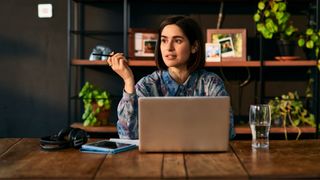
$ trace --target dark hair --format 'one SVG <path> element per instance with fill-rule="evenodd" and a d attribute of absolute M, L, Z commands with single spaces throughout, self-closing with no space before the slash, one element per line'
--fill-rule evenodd
<path fill-rule="evenodd" d="M 191 54 L 187 63 L 187 67 L 190 72 L 193 72 L 199 69 L 204 67 L 205 63 L 205 53 L 203 36 L 201 27 L 199 25 L 196 21 L 188 17 L 184 16 L 170 16 L 163 20 L 159 27 L 158 34 L 159 35 L 156 47 L 155 55 L 156 63 L 157 67 L 162 70 L 168 68 L 165 64 L 163 60 L 160 48 L 161 40 L 161 34 L 163 30 L 167 25 L 171 25 L 172 24 L 176 25 L 181 29 L 188 39 L 191 45 L 193 45 L 197 42 L 197 51 L 193 54 Z"/>

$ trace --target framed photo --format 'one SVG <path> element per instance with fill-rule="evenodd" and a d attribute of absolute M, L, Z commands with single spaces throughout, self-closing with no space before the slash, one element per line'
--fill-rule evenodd
<path fill-rule="evenodd" d="M 206 61 L 209 62 L 220 62 L 221 60 L 221 51 L 220 44 L 218 43 L 206 43 L 205 47 L 206 51 Z"/>
<path fill-rule="evenodd" d="M 135 58 L 146 59 L 154 59 L 155 54 L 155 50 L 158 36 L 157 32 L 154 30 L 142 29 L 138 29 L 130 28 L 129 31 L 129 57 L 135 59 Z"/>
<path fill-rule="evenodd" d="M 220 44 L 221 54 L 221 61 L 246 61 L 247 54 L 246 51 L 246 29 L 207 29 L 207 43 L 209 43 Z"/>

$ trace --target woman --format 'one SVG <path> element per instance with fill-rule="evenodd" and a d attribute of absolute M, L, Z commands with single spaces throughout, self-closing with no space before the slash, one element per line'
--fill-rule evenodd
<path fill-rule="evenodd" d="M 118 106 L 118 120 L 117 125 L 119 137 L 129 139 L 138 139 L 138 102 L 138 98 L 145 96 L 228 96 L 222 80 L 214 73 L 205 71 L 203 68 L 205 63 L 205 54 L 204 43 L 201 28 L 193 19 L 183 16 L 173 16 L 165 19 L 161 24 L 159 30 L 159 35 L 157 43 L 155 57 L 158 70 L 144 77 L 135 85 L 134 75 L 128 65 L 126 59 L 122 53 L 117 53 L 108 59 L 108 63 L 112 68 L 124 81 L 124 89 L 123 96 Z M 234 138 L 233 117 L 232 112 L 230 115 L 230 137 Z"/>

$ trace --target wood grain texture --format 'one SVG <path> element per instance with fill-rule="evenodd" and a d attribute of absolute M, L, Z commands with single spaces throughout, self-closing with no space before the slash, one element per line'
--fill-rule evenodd
<path fill-rule="evenodd" d="M 184 161 L 184 155 L 180 153 L 166 153 L 164 154 L 163 167 L 163 178 L 182 178 L 186 177 L 186 171 Z"/>
<path fill-rule="evenodd" d="M 247 175 L 240 162 L 231 150 L 229 152 L 213 153 L 194 153 L 186 154 L 185 157 L 188 178 L 228 178 L 247 179 Z"/>
<path fill-rule="evenodd" d="M 258 150 L 251 148 L 251 141 L 238 141 L 230 142 L 235 152 L 242 162 L 244 166 L 247 170 L 251 178 L 316 178 L 320 178 L 320 140 L 310 140 L 296 141 L 292 140 L 290 141 L 270 141 L 270 148 L 265 150 L 260 149 Z"/>
<path fill-rule="evenodd" d="M 174 178 L 178 179 L 193 178 L 204 179 L 202 178 L 214 179 L 218 178 L 225 179 L 235 178 L 236 179 L 261 179 L 272 178 L 276 179 L 281 178 L 299 178 L 303 179 L 310 178 L 320 179 L 320 140 L 284 141 L 276 140 L 270 141 L 270 148 L 263 150 L 251 149 L 251 141 L 231 141 L 231 147 L 229 151 L 218 153 L 140 153 L 137 149 L 113 155 L 107 155 L 82 153 L 75 149 L 71 148 L 59 151 L 49 152 L 41 150 L 39 146 L 39 139 L 0 139 L 0 148 L 3 152 L 0 156 L 0 179 L 103 179 L 128 178 L 147 179 Z M 89 139 L 89 141 L 96 141 L 96 139 Z"/>
<path fill-rule="evenodd" d="M 1 158 L 1 154 L 5 152 L 16 143 L 20 140 L 22 139 L 16 138 L 0 138 L 0 156 Z"/>
<path fill-rule="evenodd" d="M 105 155 L 89 154 L 79 152 L 79 150 L 71 148 L 63 150 L 50 152 L 46 151 L 42 151 L 39 146 L 39 139 L 24 139 L 18 143 L 8 152 L 4 154 L 0 157 L 0 179 L 3 178 L 39 179 L 52 178 L 61 179 L 65 178 L 72 179 L 92 179 L 95 175 L 98 170 L 99 166 L 105 158 Z"/>
<path fill-rule="evenodd" d="M 161 178 L 162 163 L 163 159 L 163 154 L 159 153 L 140 153 L 137 149 L 112 155 L 108 155 L 97 174 L 96 179 L 103 179 L 124 178 Z"/>

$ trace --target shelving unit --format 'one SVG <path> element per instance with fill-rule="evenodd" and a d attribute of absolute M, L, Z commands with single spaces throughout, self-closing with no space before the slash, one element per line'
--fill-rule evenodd
<path fill-rule="evenodd" d="M 207 62 L 205 66 L 208 67 L 261 67 L 261 65 L 259 61 L 258 61 L 252 60 L 254 61 L 247 61 L 243 62 L 239 61 L 239 62 L 235 61 L 215 62 Z M 313 67 L 317 65 L 317 61 L 313 60 L 303 60 L 287 61 L 283 61 L 267 60 L 263 62 L 265 67 L 266 66 L 270 66 L 268 67 L 277 66 L 308 66 Z M 92 61 L 80 59 L 75 59 L 71 61 L 72 65 L 87 66 L 102 66 L 107 65 L 107 61 Z M 155 66 L 155 62 L 152 60 L 132 60 L 134 61 L 129 61 L 129 65 L 132 66 L 140 66 L 142 67 Z"/>
<path fill-rule="evenodd" d="M 69 75 L 69 81 L 68 85 L 69 91 L 69 98 L 74 96 L 75 91 L 72 91 L 72 77 L 71 68 L 76 68 L 78 72 L 78 78 L 75 84 L 79 87 L 84 81 L 83 72 L 85 68 L 90 68 L 107 66 L 106 61 L 90 61 L 87 59 L 88 55 L 84 52 L 89 50 L 84 47 L 84 37 L 89 36 L 119 36 L 123 37 L 121 43 L 122 47 L 119 51 L 123 52 L 128 56 L 128 28 L 134 26 L 137 20 L 131 17 L 135 11 L 134 7 L 136 7 L 133 3 L 142 3 L 142 2 L 159 4 L 164 3 L 173 4 L 177 5 L 183 3 L 183 6 L 192 6 L 195 2 L 198 5 L 202 3 L 206 5 L 219 5 L 220 1 L 216 0 L 191 0 L 185 1 L 179 0 L 167 1 L 153 0 L 149 2 L 145 0 L 134 1 L 132 0 L 68 0 L 68 9 L 69 13 L 68 22 L 68 54 L 69 60 L 67 64 Z M 308 67 L 316 69 L 317 61 L 303 59 L 288 61 L 281 61 L 270 59 L 267 60 L 263 58 L 262 51 L 262 42 L 259 46 L 260 56 L 258 55 L 255 60 L 243 61 L 206 62 L 206 68 L 218 68 L 222 67 L 231 68 L 248 68 L 258 70 L 258 74 L 255 75 L 259 77 L 258 82 L 260 90 L 259 95 L 259 103 L 263 102 L 263 98 L 264 94 L 263 90 L 264 78 L 263 74 L 268 68 L 287 67 Z M 85 29 L 85 25 L 83 25 L 84 15 L 84 6 L 93 4 L 95 3 L 101 4 L 104 3 L 116 3 L 118 7 L 122 6 L 122 14 L 116 19 L 118 20 L 117 24 L 122 24 L 122 29 L 118 30 L 105 30 Z M 153 60 L 129 59 L 129 65 L 135 68 L 148 68 L 155 67 L 155 63 Z M 225 2 L 230 4 L 234 3 L 238 4 L 247 3 L 254 3 L 255 7 L 258 1 L 225 0 Z M 319 106 L 317 100 L 314 103 L 315 113 L 318 125 L 319 123 Z M 315 92 L 314 96 L 318 99 L 319 95 L 318 88 L 319 84 L 316 81 L 314 92 Z M 201 13 L 217 13 L 215 12 L 207 12 L 208 10 L 193 9 L 197 12 L 201 11 Z M 69 125 L 75 121 L 69 113 Z M 69 100 L 68 112 L 72 112 L 70 102 Z M 318 81 L 319 80 L 318 73 L 316 73 L 314 78 Z M 171 10 L 163 10 L 165 13 L 170 14 Z M 244 131 L 239 126 L 241 132 L 249 132 L 248 129 Z M 315 0 L 318 6 L 319 8 L 319 0 Z M 293 1 L 293 3 L 303 3 L 298 1 Z M 176 10 L 181 14 L 181 8 Z M 150 17 L 157 20 L 157 17 Z M 74 48 L 78 49 L 75 53 Z M 212 9 L 218 9 L 216 6 Z M 189 12 L 192 8 L 188 8 Z M 314 131 L 318 132 L 318 128 Z M 139 22 L 140 26 L 143 23 Z M 310 3 L 312 0 L 308 0 Z M 78 16 L 76 18 L 72 16 Z"/>

